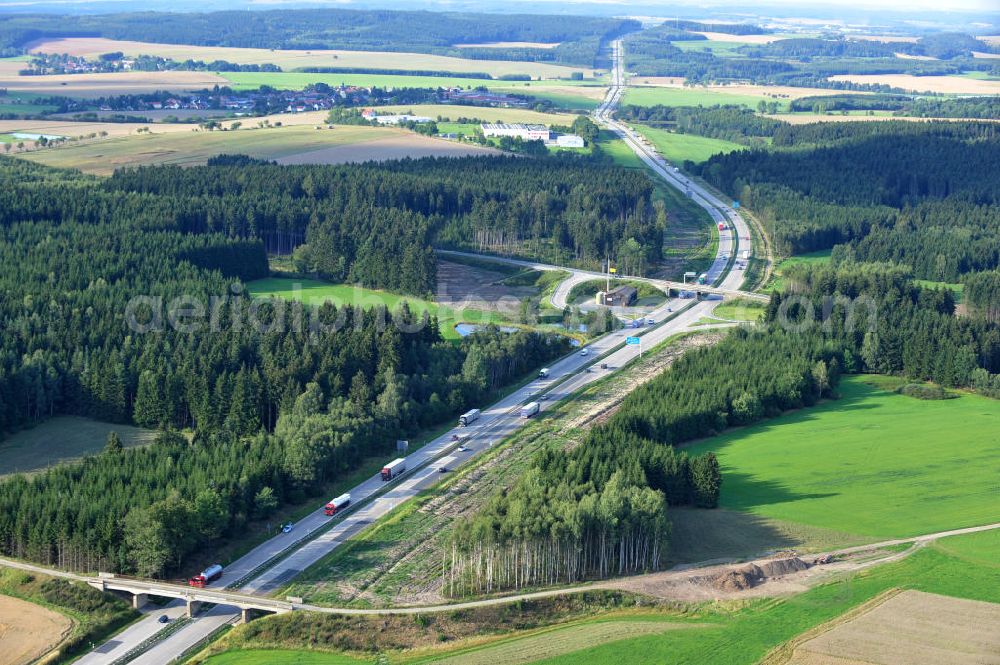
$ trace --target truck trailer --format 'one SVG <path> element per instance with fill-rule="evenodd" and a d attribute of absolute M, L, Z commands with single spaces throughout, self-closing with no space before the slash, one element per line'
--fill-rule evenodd
<path fill-rule="evenodd" d="M 203 588 L 209 583 L 220 578 L 223 571 L 222 565 L 218 564 L 214 564 L 204 570 L 199 574 L 189 579 L 189 585 L 193 587 Z"/>
<path fill-rule="evenodd" d="M 480 416 L 480 409 L 473 409 L 461 415 L 459 419 L 459 424 L 464 427 L 468 426 L 477 420 Z"/>
<path fill-rule="evenodd" d="M 381 477 L 383 481 L 390 481 L 406 471 L 406 462 L 405 458 L 397 458 L 382 468 L 381 473 Z"/>
<path fill-rule="evenodd" d="M 347 507 L 351 501 L 351 497 L 349 493 L 345 493 L 333 499 L 325 505 L 324 510 L 325 515 L 332 516 Z"/>
<path fill-rule="evenodd" d="M 529 418 L 539 412 L 540 407 L 539 403 L 533 401 L 523 406 L 520 411 L 520 418 Z"/>

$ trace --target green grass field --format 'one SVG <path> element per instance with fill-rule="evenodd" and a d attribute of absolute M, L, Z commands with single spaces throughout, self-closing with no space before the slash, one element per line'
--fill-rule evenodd
<path fill-rule="evenodd" d="M 697 88 L 690 88 L 656 87 L 629 87 L 626 91 L 623 102 L 627 105 L 650 106 L 658 105 L 677 106 L 689 106 L 740 105 L 755 109 L 762 97 L 758 95 L 742 94 Z M 634 81 L 641 83 L 643 77 L 636 77 Z M 787 107 L 787 102 L 781 102 L 782 108 Z"/>
<path fill-rule="evenodd" d="M 730 152 L 743 149 L 741 145 L 727 141 L 690 134 L 679 134 L 643 125 L 634 125 L 635 129 L 654 145 L 657 150 L 668 160 L 674 162 L 681 162 L 688 160 L 695 162 L 704 162 L 714 154 Z"/>
<path fill-rule="evenodd" d="M 9 113 L 22 115 L 44 113 L 42 112 L 53 111 L 58 108 L 54 105 L 41 103 L 37 101 L 44 96 L 36 93 L 20 91 L 8 91 L 7 95 L 0 95 L 0 113 Z M 10 61 L 14 59 L 2 59 L 0 62 Z"/>
<path fill-rule="evenodd" d="M 756 515 L 870 537 L 894 538 L 1000 521 L 1000 504 L 997 500 L 996 483 L 1000 468 L 1000 402 L 968 393 L 952 400 L 924 401 L 890 392 L 899 381 L 875 376 L 849 376 L 840 383 L 841 398 L 691 445 L 688 453 L 716 452 L 723 470 L 722 507 Z"/>
<path fill-rule="evenodd" d="M 611 157 L 615 164 L 627 168 L 645 168 L 644 164 L 631 148 L 622 140 L 615 137 L 613 133 L 606 130 L 602 130 L 600 136 L 599 145 L 602 150 Z"/>
<path fill-rule="evenodd" d="M 439 325 L 443 336 L 447 339 L 460 339 L 454 327 L 458 322 L 469 321 L 477 323 L 503 321 L 496 313 L 470 309 L 458 311 L 424 299 L 350 285 L 328 283 L 320 280 L 276 277 L 258 280 L 247 283 L 248 291 L 254 297 L 276 297 L 288 300 L 298 300 L 308 304 L 320 304 L 327 301 L 337 305 L 350 304 L 367 308 L 383 305 L 393 312 L 405 300 L 413 312 L 421 314 L 425 311 L 439 318 Z"/>
<path fill-rule="evenodd" d="M 960 283 L 952 283 L 937 281 L 917 279 L 913 281 L 919 286 L 939 289 L 942 288 L 946 288 L 952 291 L 956 303 L 961 303 L 964 298 L 964 284 Z"/>
<path fill-rule="evenodd" d="M 763 291 L 775 291 L 782 290 L 785 285 L 782 276 L 783 271 L 790 267 L 803 264 L 820 265 L 830 262 L 832 250 L 820 250 L 820 251 L 789 257 L 775 263 L 772 280 Z"/>
<path fill-rule="evenodd" d="M 717 306 L 713 311 L 713 316 L 723 319 L 738 321 L 759 321 L 763 316 L 765 312 L 765 303 L 756 300 L 742 299 L 727 300 Z"/>
<path fill-rule="evenodd" d="M 37 471 L 60 462 L 79 458 L 85 455 L 101 452 L 111 431 L 117 432 L 123 444 L 127 447 L 152 443 L 156 435 L 153 431 L 122 424 L 108 423 L 75 416 L 57 416 L 28 429 L 13 434 L 0 442 L 0 476 L 13 473 Z"/>

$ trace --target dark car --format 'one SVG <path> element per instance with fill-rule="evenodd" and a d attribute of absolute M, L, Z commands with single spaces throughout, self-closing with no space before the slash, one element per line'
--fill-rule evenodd
<path fill-rule="evenodd" d="M 159 623 L 164 624 L 168 623 L 170 620 L 168 616 L 169 615 L 164 614 L 159 617 L 158 620 Z"/>
<path fill-rule="evenodd" d="M 439 467 L 438 472 L 443 474 L 444 473 L 448 473 L 449 471 L 448 467 L 444 466 L 440 466 L 442 467 Z"/>

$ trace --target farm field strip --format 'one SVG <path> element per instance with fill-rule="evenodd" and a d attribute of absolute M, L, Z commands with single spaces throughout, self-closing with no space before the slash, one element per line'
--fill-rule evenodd
<path fill-rule="evenodd" d="M 697 628 L 696 624 L 684 624 L 659 620 L 637 618 L 633 620 L 608 620 L 585 622 L 570 626 L 543 631 L 538 634 L 473 649 L 442 658 L 422 659 L 416 662 L 440 665 L 493 665 L 497 663 L 508 665 L 519 665 L 535 662 L 541 659 L 565 654 L 610 642 L 647 635 L 659 635 L 673 630 Z"/>
<path fill-rule="evenodd" d="M 1000 95 L 1000 80 L 986 80 L 955 75 L 916 76 L 907 74 L 845 74 L 828 77 L 833 81 L 848 81 L 861 84 L 869 84 L 886 85 L 914 92 L 924 92 L 973 95 Z"/>
<path fill-rule="evenodd" d="M 37 604 L 0 594 L 0 642 L 3 648 L 3 662 L 9 665 L 27 665 L 37 662 L 69 635 L 73 627 L 73 621 L 59 613 Z"/>
<path fill-rule="evenodd" d="M 162 90 L 187 91 L 211 88 L 215 85 L 227 85 L 227 79 L 210 72 L 184 71 L 165 71 L 161 72 L 131 72 L 30 76 L 0 75 L 0 88 L 7 88 L 11 97 L 21 92 L 40 94 L 91 98 L 118 95 L 151 93 Z"/>
<path fill-rule="evenodd" d="M 338 126 L 334 129 L 317 130 L 306 126 L 289 126 L 231 131 L 191 131 L 188 124 L 188 131 L 125 136 L 90 142 L 63 145 L 19 154 L 23 158 L 51 166 L 79 169 L 89 173 L 107 175 L 121 167 L 158 164 L 191 165 L 204 164 L 210 157 L 225 153 L 240 153 L 263 159 L 276 159 L 288 163 L 309 163 L 328 164 L 399 158 L 407 156 L 457 156 L 489 152 L 488 149 L 421 136 L 398 128 L 359 126 Z"/>
<path fill-rule="evenodd" d="M 582 72 L 591 79 L 596 71 L 585 67 L 575 67 L 534 62 L 499 60 L 482 60 L 420 53 L 313 49 L 309 50 L 292 50 L 185 45 L 74 37 L 42 40 L 30 45 L 30 52 L 53 53 L 65 53 L 93 59 L 104 53 L 120 51 L 129 56 L 147 55 L 180 60 L 194 59 L 206 62 L 221 60 L 242 64 L 274 64 L 286 71 L 296 68 L 315 67 L 416 70 L 487 73 L 495 77 L 514 74 L 526 74 L 536 78 L 568 78 L 572 72 Z"/>
<path fill-rule="evenodd" d="M 912 665 L 946 665 L 952 663 L 990 662 L 978 659 L 989 654 L 1000 654 L 1000 631 L 995 629 L 1000 623 L 1000 604 L 957 598 L 911 590 L 895 595 L 872 609 L 805 642 L 796 649 L 789 665 L 811 665 L 824 658 L 851 664 L 873 663 L 880 664 L 906 663 Z"/>

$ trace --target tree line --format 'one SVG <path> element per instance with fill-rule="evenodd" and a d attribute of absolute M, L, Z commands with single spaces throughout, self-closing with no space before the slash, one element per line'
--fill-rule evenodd
<path fill-rule="evenodd" d="M 774 136 L 778 128 L 788 124 L 782 121 L 762 116 L 747 108 L 733 105 L 695 106 L 667 106 L 663 105 L 645 106 L 625 105 L 618 112 L 618 117 L 628 121 L 669 128 L 679 133 L 687 133 L 751 145 L 764 144 L 763 138 Z"/>
<path fill-rule="evenodd" d="M 271 250 L 297 244 L 286 241 L 306 235 L 307 245 L 297 251 L 309 270 L 334 281 L 352 281 L 375 287 L 422 295 L 434 290 L 436 265 L 430 246 L 482 250 L 478 237 L 487 231 L 492 239 L 486 249 L 548 261 L 596 267 L 606 255 L 618 255 L 624 242 L 635 239 L 650 266 L 661 256 L 662 234 L 666 219 L 662 206 L 652 201 L 652 184 L 640 174 L 582 159 L 515 159 L 508 157 L 404 160 L 391 164 L 283 167 L 264 165 L 205 169 L 143 168 L 118 172 L 103 184 L 105 189 L 163 201 L 180 230 L 191 232 L 218 231 L 234 237 L 263 237 Z M 403 262 L 399 263 L 399 248 L 404 248 Z"/>
<path fill-rule="evenodd" d="M 772 149 L 755 149 L 714 156 L 705 163 L 690 167 L 756 212 L 769 231 L 778 252 L 789 255 L 846 245 L 834 253 L 860 261 L 893 261 L 911 266 L 920 278 L 955 281 L 961 273 L 996 268 L 1000 252 L 997 229 L 1000 224 L 1000 187 L 993 175 L 1000 167 L 1000 131 L 991 123 L 885 121 L 876 123 L 818 123 L 798 126 L 784 125 L 775 130 Z"/>
<path fill-rule="evenodd" d="M 247 11 L 235 10 L 198 13 L 139 12 L 94 15 L 11 14 L 0 18 L 0 48 L 15 50 L 36 39 L 80 35 L 156 43 L 275 49 L 341 49 L 431 53 L 463 57 L 465 50 L 454 45 L 505 42 L 567 43 L 588 40 L 607 40 L 624 31 L 639 29 L 640 25 L 636 20 L 577 16 L 454 12 L 398 11 L 326 8 L 322 9 Z M 563 48 L 559 54 L 563 62 L 592 66 L 596 49 L 586 47 L 581 49 Z"/>

